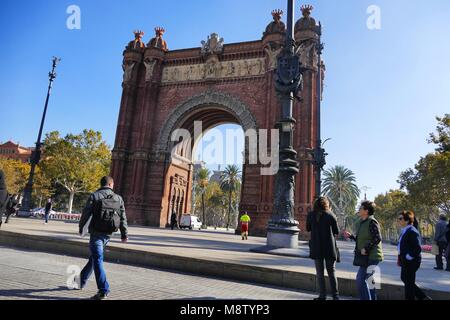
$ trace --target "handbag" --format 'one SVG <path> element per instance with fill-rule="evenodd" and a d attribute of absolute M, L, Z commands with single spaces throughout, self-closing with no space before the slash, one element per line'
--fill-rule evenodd
<path fill-rule="evenodd" d="M 361 254 L 362 253 L 357 251 L 359 250 L 355 250 L 355 252 L 353 264 L 355 266 L 364 267 L 368 267 L 369 265 L 369 256 L 367 255 L 365 256 Z"/>
<path fill-rule="evenodd" d="M 437 256 L 440 254 L 439 245 L 435 242 L 433 242 L 431 254 Z"/>

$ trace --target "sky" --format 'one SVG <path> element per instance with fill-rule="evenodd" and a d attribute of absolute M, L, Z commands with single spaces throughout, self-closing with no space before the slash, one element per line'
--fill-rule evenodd
<path fill-rule="evenodd" d="M 170 49 L 197 47 L 211 32 L 216 32 L 229 43 L 260 39 L 266 26 L 271 20 L 270 11 L 277 8 L 286 9 L 286 0 L 195 0 L 181 1 L 131 0 L 127 1 L 111 0 L 2 0 L 0 11 L 0 115 L 0 142 L 11 140 L 30 147 L 35 143 L 46 93 L 51 56 L 61 56 L 44 132 L 59 130 L 62 134 L 79 132 L 88 127 L 102 132 L 105 140 L 113 147 L 121 94 L 122 68 L 122 53 L 125 46 L 133 37 L 132 31 L 139 28 L 146 32 L 144 39 L 148 43 L 155 26 L 162 26 L 167 30 L 165 37 Z M 332 139 L 325 146 L 329 154 L 326 166 L 343 165 L 354 171 L 360 187 L 367 186 L 369 199 L 398 186 L 396 181 L 401 171 L 413 166 L 422 156 L 434 149 L 427 142 L 427 137 L 436 127 L 435 117 L 450 112 L 450 23 L 450 0 L 430 0 L 425 2 L 416 0 L 317 0 L 307 2 L 314 6 L 313 16 L 323 24 L 324 57 L 327 68 L 323 106 L 323 137 Z M 81 29 L 67 29 L 67 7 L 77 5 L 81 11 Z M 372 4 L 380 8 L 381 28 L 372 30 L 367 27 L 368 9 Z M 300 16 L 299 7 L 303 2 L 297 2 L 296 17 Z"/>

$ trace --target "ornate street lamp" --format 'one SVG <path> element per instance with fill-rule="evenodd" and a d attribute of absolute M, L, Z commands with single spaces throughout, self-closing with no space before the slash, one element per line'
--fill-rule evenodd
<path fill-rule="evenodd" d="M 321 112 L 322 90 L 322 73 L 323 65 L 321 56 L 325 45 L 321 42 L 322 28 L 321 24 L 319 22 L 318 35 L 318 41 L 316 46 L 316 50 L 318 55 L 317 78 L 317 85 L 316 83 L 317 91 L 316 130 L 316 135 L 317 139 L 316 144 L 316 148 L 312 150 L 313 160 L 312 162 L 314 166 L 315 170 L 315 191 L 316 199 L 322 195 L 322 171 L 326 164 L 326 156 L 328 155 L 323 147 L 323 144 L 330 139 L 328 139 L 322 144 L 321 131 Z"/>
<path fill-rule="evenodd" d="M 267 247 L 280 248 L 287 248 L 294 249 L 298 248 L 299 222 L 295 220 L 294 216 L 295 208 L 294 198 L 295 184 L 295 177 L 299 171 L 299 164 L 297 161 L 297 153 L 294 149 L 293 144 L 293 134 L 296 121 L 293 116 L 293 112 L 294 100 L 302 86 L 302 71 L 300 68 L 300 58 L 295 54 L 294 25 L 294 0 L 288 0 L 287 21 L 287 33 L 285 46 L 278 59 L 278 66 L 275 78 L 275 86 L 278 97 L 281 103 L 281 118 L 277 126 L 280 131 L 280 155 L 279 153 L 280 167 L 276 179 L 274 205 L 273 214 L 269 222 L 267 238 Z"/>
<path fill-rule="evenodd" d="M 41 148 L 42 144 L 41 141 L 47 110 L 52 88 L 52 84 L 56 77 L 56 65 L 62 60 L 59 58 L 53 56 L 52 63 L 52 69 L 49 73 L 49 83 L 47 95 L 39 132 L 35 150 L 31 157 L 31 168 L 29 177 L 28 182 L 24 190 L 24 195 L 21 208 L 19 212 L 19 216 L 29 217 L 31 209 L 32 201 L 32 193 L 34 181 L 34 177 L 36 165 L 40 162 L 41 154 Z"/>

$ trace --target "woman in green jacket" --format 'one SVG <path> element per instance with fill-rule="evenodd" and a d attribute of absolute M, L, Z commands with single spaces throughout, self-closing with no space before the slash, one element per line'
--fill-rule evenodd
<path fill-rule="evenodd" d="M 355 236 L 347 232 L 346 231 L 346 236 L 356 242 L 354 265 L 359 266 L 359 270 L 357 274 L 356 281 L 359 294 L 361 300 L 377 300 L 375 277 L 378 266 L 383 260 L 383 255 L 381 233 L 379 222 L 374 218 L 375 208 L 375 203 L 368 201 L 364 201 L 361 205 L 359 212 L 360 221 L 358 223 L 356 227 L 357 232 Z"/>

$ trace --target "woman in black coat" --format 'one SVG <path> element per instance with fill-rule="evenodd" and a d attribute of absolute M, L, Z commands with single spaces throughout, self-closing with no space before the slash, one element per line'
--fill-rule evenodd
<path fill-rule="evenodd" d="M 421 242 L 421 238 L 418 230 L 414 227 L 415 215 L 412 211 L 404 211 L 399 214 L 399 224 L 402 230 L 398 246 L 399 257 L 398 261 L 401 268 L 401 279 L 405 285 L 405 299 L 408 300 L 430 300 L 426 295 L 416 284 L 416 274 L 420 267 L 422 260 L 421 251 L 422 253 Z"/>
<path fill-rule="evenodd" d="M 334 300 L 339 300 L 339 296 L 337 279 L 335 273 L 335 265 L 340 259 L 335 237 L 339 234 L 336 217 L 331 213 L 328 198 L 320 197 L 315 202 L 314 207 L 314 211 L 309 213 L 307 219 L 307 231 L 311 232 L 310 249 L 310 255 L 311 259 L 315 260 L 318 284 L 320 292 L 320 296 L 316 300 L 326 300 L 326 293 L 324 269 L 326 267 Z"/>

